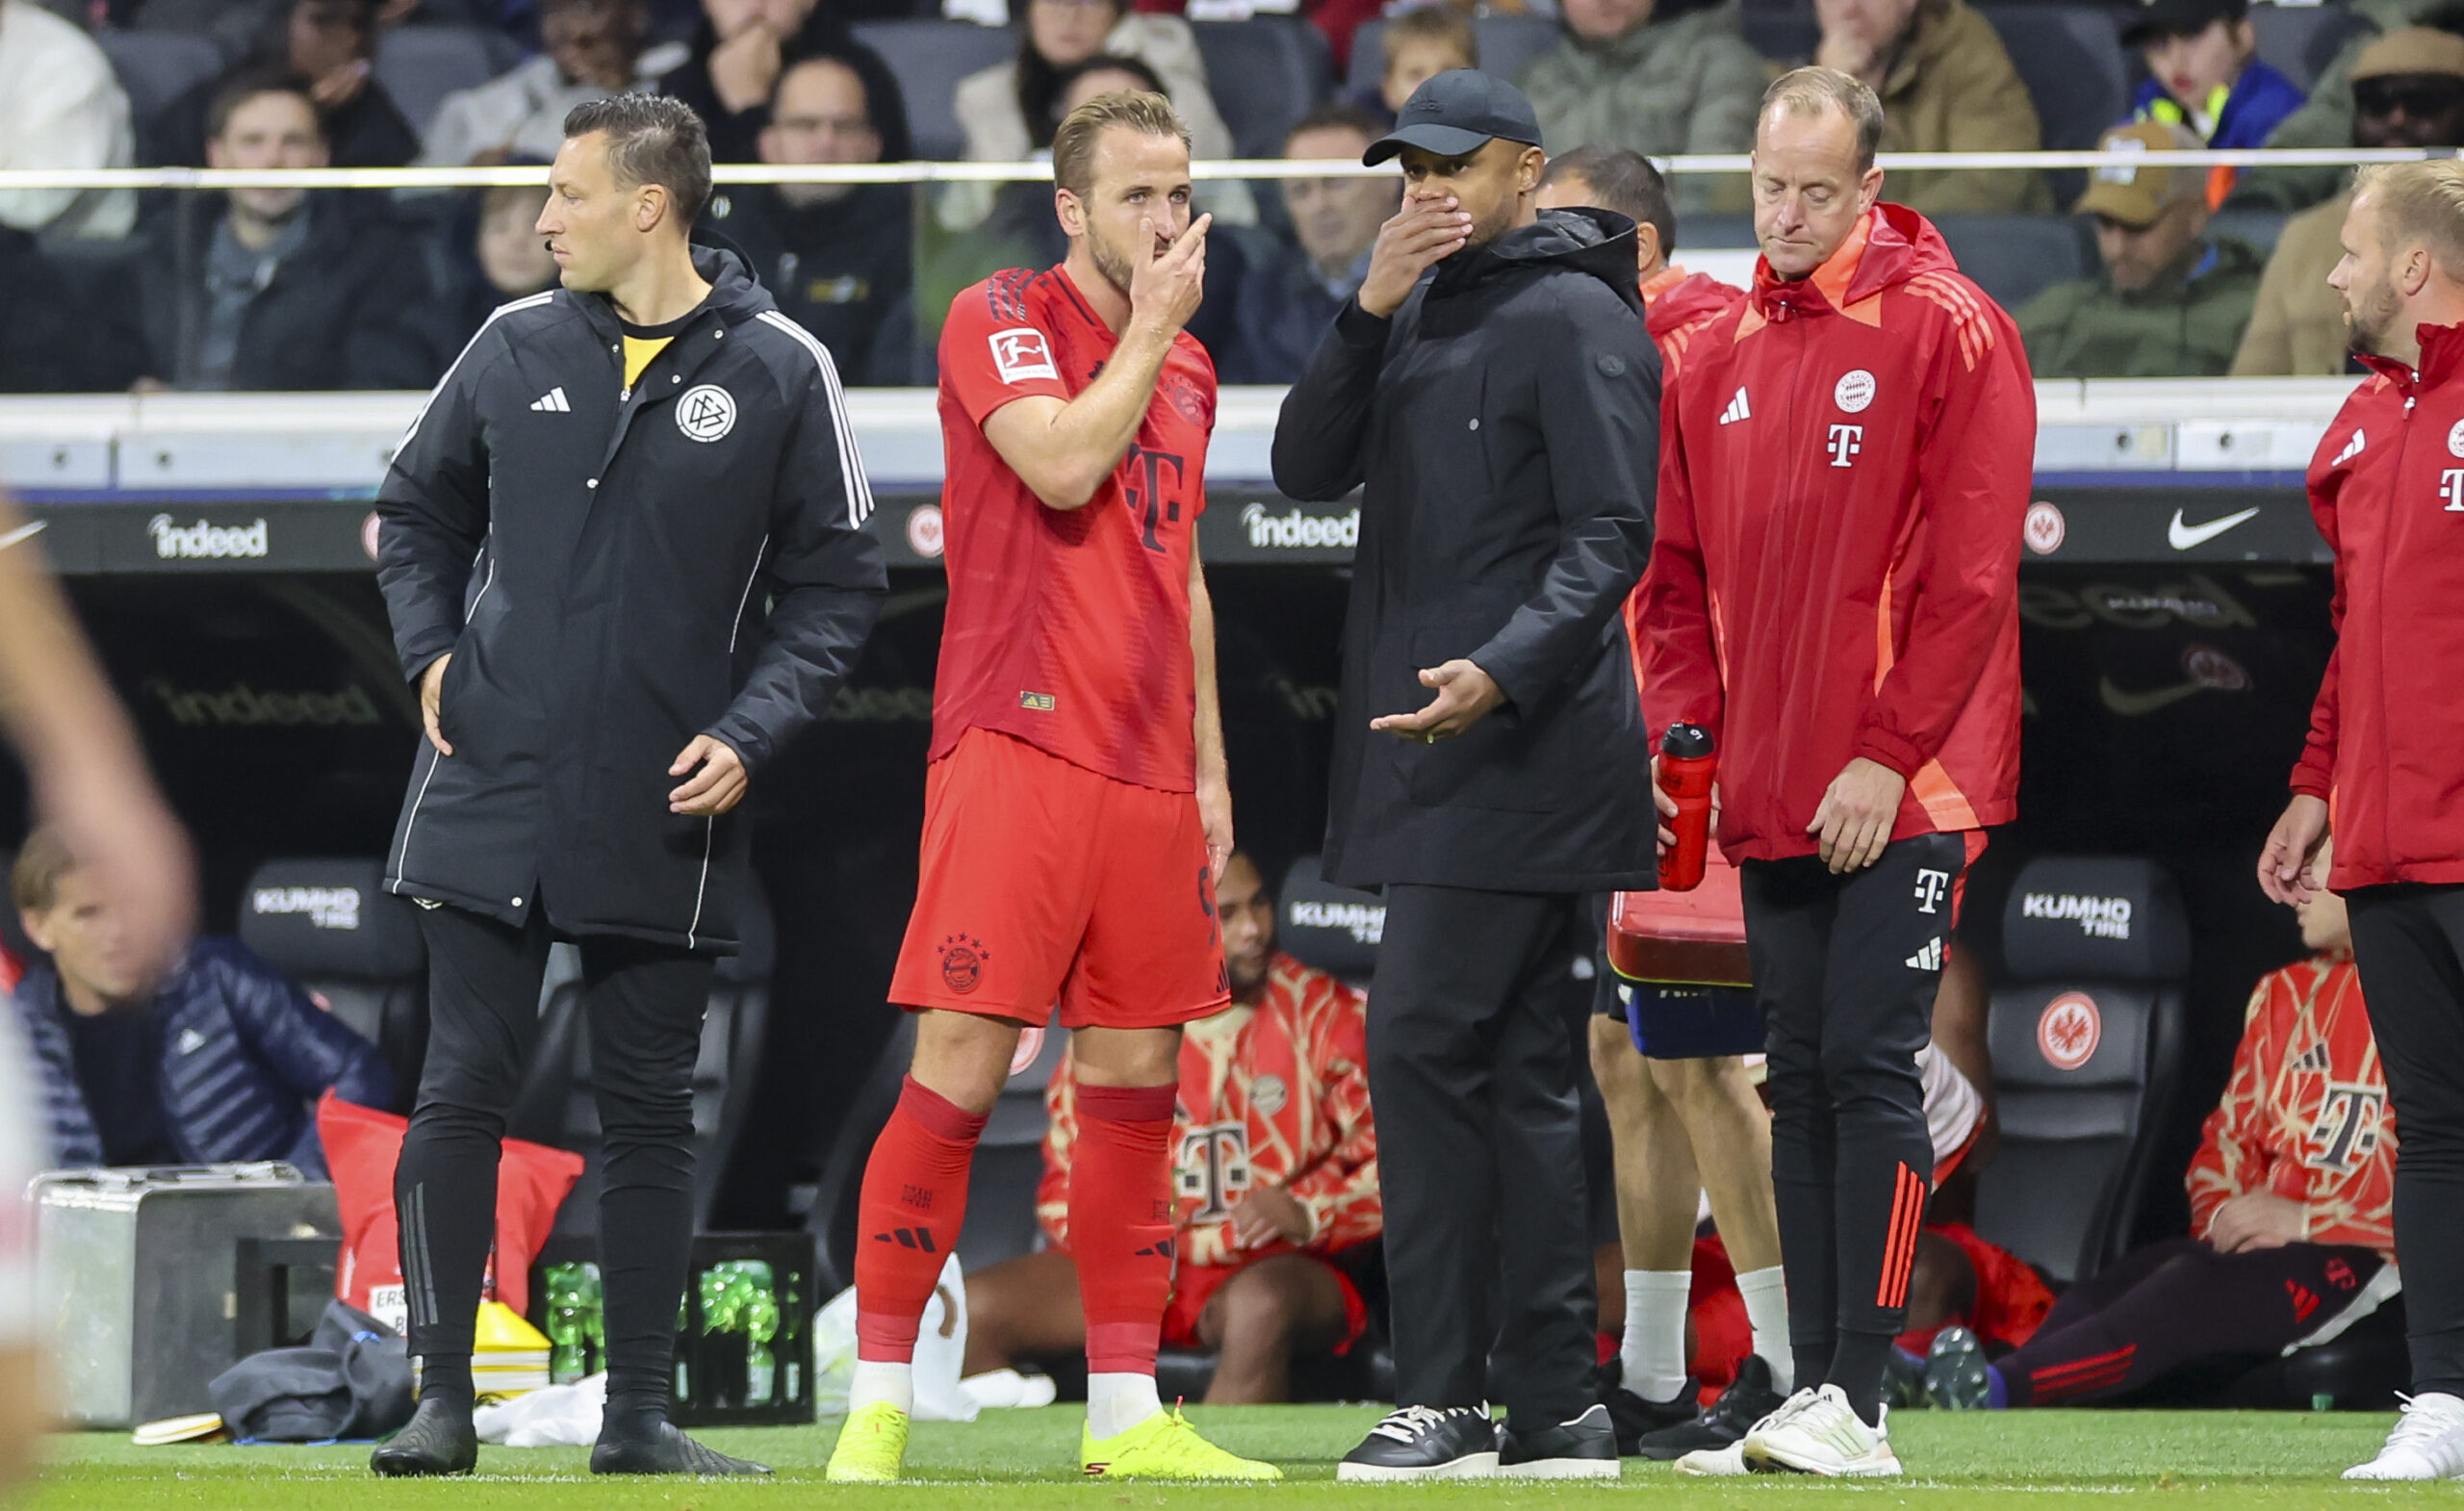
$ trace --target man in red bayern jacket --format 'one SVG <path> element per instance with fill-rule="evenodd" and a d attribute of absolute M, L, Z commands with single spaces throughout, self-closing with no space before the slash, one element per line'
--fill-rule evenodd
<path fill-rule="evenodd" d="M 2334 553 L 2336 645 L 2316 699 L 2308 743 L 2290 781 L 2294 795 L 2259 860 L 2259 884 L 2276 901 L 2297 904 L 2323 884 L 2314 870 L 2332 817 L 2336 845 L 2324 884 L 2348 901 L 2354 952 L 2401 1140 L 2394 1187 L 2395 1238 L 2404 1271 L 2413 1396 L 2380 1453 L 2346 1478 L 2423 1480 L 2464 1476 L 2464 719 L 2454 680 L 2464 634 L 2464 166 L 2451 161 L 2364 167 L 2341 234 L 2344 254 L 2328 280 L 2344 299 L 2351 345 L 2375 374 L 2354 391 L 2323 440 L 2307 474 L 2314 519 Z"/>
<path fill-rule="evenodd" d="M 1651 729 L 1692 721 L 1718 740 L 1722 850 L 1740 863 L 1753 974 L 1767 1026 L 1774 1173 L 1797 1392 L 1735 1445 L 1680 1460 L 1692 1473 L 1899 1473 L 1879 1403 L 1886 1356 L 1904 1321 L 1910 1270 L 1933 1166 L 1918 1065 L 1963 873 L 1989 826 L 2015 815 L 2019 717 L 2016 568 L 2035 423 L 2031 380 L 2015 326 L 1957 268 L 1935 227 L 1907 208 L 1879 203 L 1880 103 L 1853 77 L 1815 66 L 1783 76 L 1764 96 L 1754 159 L 1755 222 L 1763 253 L 1749 297 L 1694 335 L 1663 422 L 1660 527 L 1641 618 L 1653 645 L 1644 697 Z"/>

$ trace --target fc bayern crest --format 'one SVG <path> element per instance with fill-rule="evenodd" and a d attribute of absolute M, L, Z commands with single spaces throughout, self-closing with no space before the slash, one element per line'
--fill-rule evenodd
<path fill-rule="evenodd" d="M 678 400 L 676 416 L 679 428 L 688 439 L 701 443 L 714 443 L 731 433 L 737 417 L 737 406 L 731 394 L 719 386 L 705 384 L 686 390 Z"/>
<path fill-rule="evenodd" d="M 1876 378 L 1869 371 L 1859 369 L 1850 371 L 1839 378 L 1835 387 L 1835 403 L 1843 412 L 1852 414 L 1863 412 L 1874 400 L 1877 391 Z"/>

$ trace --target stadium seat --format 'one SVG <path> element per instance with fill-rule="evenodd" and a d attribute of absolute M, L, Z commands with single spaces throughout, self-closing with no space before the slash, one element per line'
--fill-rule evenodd
<path fill-rule="evenodd" d="M 2019 3 L 1985 5 L 1979 11 L 1995 28 L 2037 108 L 2042 130 L 2042 145 L 2049 150 L 2092 149 L 2104 129 L 2123 116 L 2129 100 L 2128 68 L 2111 14 L 2103 8 L 2064 4 Z"/>
<path fill-rule="evenodd" d="M 1819 25 L 1809 9 L 1790 8 L 1784 10 L 1747 8 L 1742 14 L 1742 28 L 1746 39 L 1762 58 L 1774 63 L 1790 64 L 1812 58 L 1820 39 Z"/>
<path fill-rule="evenodd" d="M 1016 28 L 988 28 L 962 21 L 917 19 L 856 23 L 852 30 L 857 38 L 882 55 L 901 83 L 917 155 L 926 160 L 957 161 L 963 157 L 964 134 L 954 113 L 954 89 L 964 77 L 1014 57 L 1019 42 Z"/>
<path fill-rule="evenodd" d="M 475 26 L 420 25 L 389 29 L 380 39 L 373 58 L 373 73 L 415 130 L 424 138 L 447 94 L 484 83 L 520 62 L 520 53 L 505 33 Z"/>
<path fill-rule="evenodd" d="M 2066 1285 L 2092 1275 L 2129 1247 L 2141 1197 L 2149 1181 L 2179 1073 L 2184 1035 L 2183 981 L 2190 959 L 2188 925 L 2172 879 L 2151 861 L 2129 858 L 2039 858 L 2021 869 L 2002 921 L 2008 982 L 1991 992 L 1989 1028 L 2001 1135 L 1999 1153 L 1979 1177 L 1975 1228 Z"/>
<path fill-rule="evenodd" d="M 1332 60 L 1324 36 L 1313 25 L 1295 16 L 1261 16 L 1247 20 L 1193 23 L 1215 99 L 1242 158 L 1279 158 L 1288 129 L 1318 105 L 1331 89 Z"/>
<path fill-rule="evenodd" d="M 1322 879 L 1320 857 L 1306 856 L 1294 860 L 1277 894 L 1281 913 L 1277 927 L 1279 948 L 1305 963 L 1364 988 L 1374 973 L 1386 907 L 1376 895 L 1328 884 Z"/>
<path fill-rule="evenodd" d="M 914 1051 L 914 1014 L 886 1008 L 897 1017 L 895 1028 L 849 1107 L 832 1143 L 816 1184 L 806 1225 L 815 1236 L 819 1258 L 816 1295 L 827 1298 L 853 1284 L 858 1207 L 863 1171 L 873 1144 L 896 1104 Z"/>
<path fill-rule="evenodd" d="M 2259 58 L 2290 78 L 2306 91 L 2348 39 L 2372 30 L 2369 20 L 2344 5 L 2333 4 L 2256 4 L 2250 8 L 2250 17 L 2256 29 Z"/>
<path fill-rule="evenodd" d="M 753 1069 L 764 1037 L 775 939 L 767 908 L 755 893 L 749 895 L 740 953 L 722 960 L 710 990 L 693 1078 L 694 1219 L 697 1230 L 705 1228 L 750 1103 Z M 541 996 L 539 1036 L 528 1073 L 507 1122 L 510 1135 L 582 1154 L 585 1172 L 558 1213 L 557 1234 L 596 1236 L 601 1172 L 601 1127 L 593 1090 L 588 1026 L 582 1008 L 580 956 L 576 946 L 560 943 L 552 948 Z"/>
<path fill-rule="evenodd" d="M 106 56 L 130 103 L 131 121 L 141 141 L 151 141 L 151 124 L 168 104 L 198 85 L 218 75 L 225 65 L 221 52 L 206 38 L 187 33 L 109 29 L 96 33 L 94 38 Z"/>
<path fill-rule="evenodd" d="M 1483 15 L 1474 21 L 1482 69 L 1495 76 L 1518 81 L 1526 68 L 1557 42 L 1558 29 L 1554 16 L 1538 14 Z M 1376 92 L 1384 68 L 1383 34 L 1387 23 L 1381 19 L 1365 23 L 1356 31 L 1345 83 L 1347 90 Z"/>
<path fill-rule="evenodd" d="M 2261 207 L 2228 208 L 2217 213 L 2210 221 L 2210 232 L 2239 240 L 2265 253 L 2271 253 L 2279 240 L 2288 217 L 2278 210 Z"/>
<path fill-rule="evenodd" d="M 2088 274 L 2096 267 L 2082 223 L 2067 216 L 1964 215 L 1939 217 L 1935 221 L 1964 272 L 2007 310 L 2015 310 L 2050 286 Z"/>
<path fill-rule="evenodd" d="M 325 1006 L 340 1020 L 378 1046 L 392 1075 L 395 1090 L 392 1112 L 408 1113 L 421 1071 L 427 1036 L 425 955 L 414 906 L 383 890 L 381 859 L 270 859 L 253 873 L 243 899 L 238 934 L 244 944 Z"/>

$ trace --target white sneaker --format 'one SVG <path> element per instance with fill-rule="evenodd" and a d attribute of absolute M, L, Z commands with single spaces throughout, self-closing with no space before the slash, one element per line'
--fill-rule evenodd
<path fill-rule="evenodd" d="M 1746 1435 L 1740 1445 L 1744 1466 L 1753 1473 L 1793 1472 L 1830 1477 L 1875 1477 L 1899 1475 L 1903 1471 L 1887 1440 L 1886 1407 L 1876 1426 L 1865 1426 L 1836 1385 L 1827 1385 L 1799 1395 Z"/>
<path fill-rule="evenodd" d="M 1742 1440 L 1719 1447 L 1697 1449 L 1681 1456 L 1675 1464 L 1676 1473 L 1697 1476 L 1740 1476 L 1749 1473 L 1744 1463 Z"/>
<path fill-rule="evenodd" d="M 2441 1392 L 2402 1397 L 2401 1415 L 2375 1458 L 2344 1471 L 2346 1480 L 2438 1480 L 2464 1477 L 2464 1398 Z"/>

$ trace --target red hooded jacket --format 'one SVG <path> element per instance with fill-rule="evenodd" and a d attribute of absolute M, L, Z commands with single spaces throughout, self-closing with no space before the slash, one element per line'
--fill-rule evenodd
<path fill-rule="evenodd" d="M 2319 531 L 2334 552 L 2335 585 L 2331 611 L 2338 637 L 2314 705 L 2310 734 L 2290 786 L 2331 803 L 2335 846 L 2329 886 L 2335 890 L 2400 882 L 2464 883 L 2464 703 L 2456 698 L 2456 670 L 2464 654 L 2464 327 L 2421 327 L 2421 368 L 2364 358 L 2376 371 L 2348 397 L 2313 456 L 2306 484 Z"/>
<path fill-rule="evenodd" d="M 1750 296 L 1693 334 L 1683 381 L 1665 390 L 1656 545 L 1642 593 L 1651 661 L 1645 673 L 1647 725 L 1656 732 L 1681 720 L 1707 725 L 1719 741 L 1722 849 L 1733 859 L 1774 859 L 1815 852 L 1809 827 L 1826 788 L 1853 757 L 1867 756 L 1910 779 L 1892 838 L 2006 823 L 2015 812 L 2020 711 L 2016 567 L 2031 479 L 2035 417 L 2033 386 L 2016 330 L 2006 314 L 1961 273 L 1937 230 L 1913 210 L 1878 204 L 1834 256 L 1806 279 L 1781 283 L 1761 262 Z"/>
<path fill-rule="evenodd" d="M 1671 264 L 1639 285 L 1645 304 L 1646 326 L 1662 358 L 1663 409 L 1667 395 L 1677 387 L 1686 350 L 1695 335 L 1746 295 L 1743 291 L 1702 273 L 1693 273 Z M 1638 689 L 1647 674 L 1646 636 L 1641 621 L 1645 593 L 1642 583 L 1625 603 L 1624 615 Z"/>

